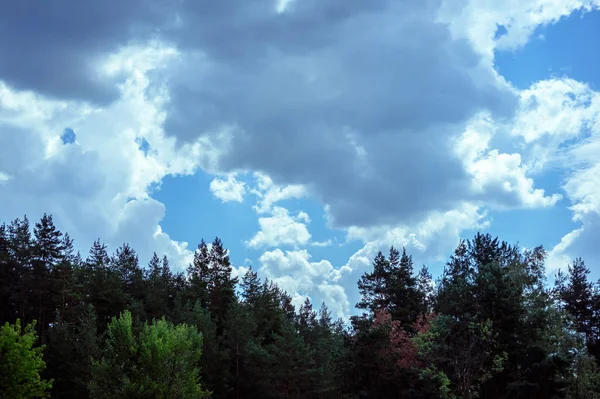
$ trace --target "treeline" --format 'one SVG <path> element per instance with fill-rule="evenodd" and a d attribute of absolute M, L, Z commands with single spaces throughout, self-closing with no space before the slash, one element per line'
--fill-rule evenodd
<path fill-rule="evenodd" d="M 412 257 L 392 247 L 388 254 L 378 253 L 370 270 L 357 281 L 361 299 L 357 306 L 363 313 L 348 321 L 334 320 L 324 303 L 316 310 L 308 299 L 296 310 L 289 295 L 270 280 L 261 280 L 252 268 L 239 280 L 233 276 L 228 254 L 218 237 L 209 245 L 202 240 L 186 273 L 173 273 L 166 258 L 155 254 L 146 267 L 140 265 L 136 251 L 126 244 L 109 254 L 105 245 L 97 239 L 85 258 L 74 251 L 71 238 L 56 229 L 51 216 L 46 215 L 32 227 L 26 217 L 0 226 L 0 398 L 48 397 L 61 398 L 310 398 L 540 398 L 600 399 L 600 284 L 588 281 L 589 272 L 582 260 L 576 259 L 565 274 L 559 272 L 552 287 L 545 282 L 544 249 L 523 250 L 482 233 L 460 243 L 435 284 L 425 266 L 415 273 Z"/>

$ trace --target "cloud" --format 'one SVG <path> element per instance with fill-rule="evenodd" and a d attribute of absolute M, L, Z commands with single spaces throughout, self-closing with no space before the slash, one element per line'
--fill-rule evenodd
<path fill-rule="evenodd" d="M 586 84 L 569 79 L 552 79 L 536 83 L 521 95 L 522 106 L 512 130 L 513 136 L 521 138 L 524 143 L 523 154 L 529 159 L 528 163 L 540 171 L 561 169 L 563 177 L 563 189 L 570 204 L 570 209 L 573 213 L 573 220 L 581 225 L 565 234 L 561 240 L 549 253 L 549 272 L 555 271 L 565 266 L 576 257 L 580 256 L 591 264 L 600 263 L 600 253 L 595 241 L 600 231 L 600 161 L 597 154 L 600 153 L 600 93 L 593 90 Z"/>
<path fill-rule="evenodd" d="M 600 4 L 597 0 L 573 0 L 565 1 L 543 0 L 509 0 L 501 2 L 472 0 L 442 0 L 438 19 L 448 23 L 453 34 L 458 37 L 468 38 L 480 52 L 493 58 L 493 50 L 513 50 L 521 48 L 530 40 L 538 27 L 555 23 L 577 11 L 586 12 L 598 8 Z M 505 32 L 501 35 L 497 35 L 498 26 L 504 27 Z"/>
<path fill-rule="evenodd" d="M 510 117 L 517 105 L 515 92 L 480 57 L 465 40 L 453 40 L 446 25 L 434 22 L 437 11 L 435 2 L 410 1 L 402 2 L 376 1 L 357 4 L 332 0 L 323 2 L 304 1 L 292 2 L 282 14 L 261 3 L 251 9 L 244 5 L 229 12 L 197 14 L 195 7 L 182 16 L 185 29 L 197 26 L 198 30 L 169 72 L 170 99 L 165 124 L 165 131 L 183 144 L 202 136 L 217 143 L 212 134 L 226 128 L 228 149 L 218 160 L 220 171 L 258 171 L 270 177 L 275 185 L 299 188 L 329 207 L 331 226 L 342 227 L 418 221 L 432 210 L 450 210 L 460 203 L 471 178 L 451 150 L 449 138 L 461 132 L 466 121 L 481 110 L 487 110 L 497 118 Z M 214 42 L 209 40 L 216 26 L 229 32 Z M 357 38 L 358 31 L 367 33 Z"/>
<path fill-rule="evenodd" d="M 272 212 L 272 216 L 259 218 L 260 231 L 245 244 L 251 248 L 289 246 L 296 247 L 306 245 L 311 240 L 311 235 L 307 228 L 307 224 L 310 223 L 310 219 L 306 213 L 302 212 L 295 216 L 291 216 L 285 208 L 279 207 L 275 207 Z"/>
<path fill-rule="evenodd" d="M 0 70 L 0 76 L 13 87 L 30 89 L 62 99 L 82 99 L 102 106 L 118 99 L 131 74 L 141 74 L 146 95 L 158 99 L 153 109 L 157 129 L 136 135 L 135 139 L 149 144 L 150 159 L 161 158 L 157 165 L 170 164 L 154 175 L 193 172 L 198 166 L 209 172 L 255 172 L 270 179 L 270 189 L 259 190 L 258 212 L 268 213 L 273 204 L 283 199 L 311 196 L 326 206 L 331 227 L 369 226 L 418 223 L 431 212 L 445 212 L 460 206 L 472 185 L 472 174 L 451 149 L 453 139 L 463 131 L 467 122 L 484 109 L 499 121 L 514 114 L 518 96 L 472 43 L 452 33 L 452 26 L 440 22 L 440 13 L 448 11 L 447 3 L 411 0 L 400 3 L 382 0 L 354 4 L 341 1 L 293 1 L 282 4 L 264 0 L 251 4 L 232 0 L 227 7 L 204 2 L 154 2 L 151 6 L 140 0 L 121 7 L 69 5 L 71 18 L 64 20 L 59 6 L 38 10 L 50 16 L 48 24 L 32 29 L 14 22 L 22 11 L 17 5 L 5 9 L 5 31 L 19 40 L 0 43 L 0 48 L 28 47 L 20 70 L 10 65 Z M 522 167 L 511 158 L 499 156 L 492 161 L 508 168 Z M 28 65 L 49 65 L 48 71 L 30 77 Z M 55 54 L 23 43 L 53 45 Z M 546 204 L 543 196 L 525 203 L 534 206 Z M 57 69 L 74 78 L 69 81 L 57 79 Z M 138 174 L 138 195 L 148 179 Z M 530 182 L 513 177 L 515 187 L 525 187 Z M 230 190 L 227 198 L 238 201 L 240 196 Z M 354 32 L 368 32 L 356 39 Z M 79 130 L 70 125 L 80 141 Z M 216 179 L 214 189 L 224 180 Z"/>
<path fill-rule="evenodd" d="M 235 175 L 229 175 L 226 180 L 217 177 L 212 180 L 210 184 L 210 190 L 213 194 L 216 197 L 225 203 L 230 201 L 237 202 L 243 202 L 244 195 L 246 192 L 245 183 L 240 181 L 236 180 Z"/>
<path fill-rule="evenodd" d="M 289 251 L 283 252 L 280 248 L 264 252 L 259 259 L 261 266 L 259 270 L 262 274 L 275 282 L 292 296 L 294 305 L 298 308 L 307 296 L 317 306 L 324 301 L 335 317 L 349 317 L 350 305 L 347 297 L 345 288 L 333 281 L 334 269 L 331 263 L 326 260 L 312 262 L 310 254 L 305 250 Z"/>
<path fill-rule="evenodd" d="M 535 208 L 554 206 L 563 196 L 555 193 L 547 197 L 544 189 L 534 188 L 534 180 L 529 175 L 529 168 L 523 161 L 520 153 L 504 153 L 497 149 L 489 147 L 491 140 L 497 133 L 498 125 L 485 114 L 475 118 L 469 125 L 464 133 L 456 141 L 455 151 L 463 160 L 465 168 L 472 177 L 471 190 L 474 199 L 483 200 L 487 207 L 494 209 Z"/>
<path fill-rule="evenodd" d="M 256 182 L 254 187 L 249 191 L 257 197 L 257 204 L 253 208 L 257 213 L 262 214 L 271 212 L 274 204 L 284 200 L 296 198 L 297 199 L 305 197 L 308 195 L 306 188 L 301 185 L 287 185 L 281 186 L 274 184 L 272 179 L 264 173 L 259 173 L 255 172 L 253 176 Z"/>
<path fill-rule="evenodd" d="M 535 186 L 536 173 L 557 165 L 568 170 L 563 190 L 580 225 L 555 251 L 557 257 L 584 248 L 594 254 L 590 241 L 598 229 L 597 134 L 597 94 L 584 84 L 565 79 L 540 82 L 520 93 L 493 70 L 493 50 L 511 50 L 526 43 L 538 25 L 552 23 L 578 9 L 590 9 L 595 1 L 510 0 L 511 4 L 475 1 L 393 1 L 293 0 L 288 2 L 231 0 L 226 2 L 134 0 L 118 5 L 69 1 L 29 9 L 23 2 L 7 5 L 0 16 L 0 53 L 21 55 L 0 63 L 0 197 L 4 199 L 0 219 L 48 211 L 85 246 L 99 235 L 112 246 L 131 240 L 144 259 L 153 249 L 173 257 L 175 266 L 184 266 L 192 254 L 186 243 L 174 241 L 160 227 L 166 208 L 148 194 L 165 176 L 206 172 L 218 175 L 209 187 L 221 201 L 242 201 L 245 191 L 256 195 L 260 230 L 247 244 L 254 248 L 291 245 L 295 251 L 271 250 L 261 256 L 262 267 L 298 298 L 328 297 L 339 314 L 347 314 L 354 299 L 350 290 L 378 250 L 393 244 L 410 246 L 423 260 L 436 259 L 454 246 L 463 230 L 485 226 L 487 208 L 505 209 L 553 206 L 561 197 Z M 309 253 L 296 247 L 328 244 L 311 241 L 306 214 L 293 215 L 276 204 L 287 199 L 308 197 L 321 201 L 328 213 L 329 226 L 347 229 L 349 239 L 360 239 L 366 245 L 337 270 L 328 261 L 311 262 Z M 245 186 L 229 173 L 252 174 L 256 184 Z M 74 133 L 66 146 L 60 136 L 67 128 Z M 506 34 L 496 38 L 497 23 L 506 27 Z M 512 140 L 523 146 L 517 151 L 505 143 Z"/>
<path fill-rule="evenodd" d="M 0 184 L 2 184 L 8 182 L 12 177 L 9 175 L 3 172 L 0 172 Z"/>
<path fill-rule="evenodd" d="M 61 99 L 75 99 L 103 104 L 116 100 L 121 94 L 116 84 L 124 81 L 123 77 L 117 79 L 104 74 L 100 64 L 109 55 L 116 52 L 141 35 L 148 37 L 158 24 L 165 20 L 158 5 L 152 6 L 143 0 L 135 0 L 115 6 L 104 3 L 93 4 L 81 3 L 75 0 L 68 0 L 59 4 L 48 3 L 36 4 L 34 8 L 26 2 L 6 3 L 0 16 L 0 52 L 4 54 L 18 54 L 19 56 L 7 57 L 0 67 L 0 78 L 17 90 L 34 90 L 39 93 Z"/>
<path fill-rule="evenodd" d="M 45 212 L 53 214 L 60 229 L 70 233 L 84 256 L 92 242 L 99 237 L 113 249 L 124 242 L 129 242 L 139 252 L 142 263 L 149 259 L 153 251 L 168 254 L 175 269 L 185 266 L 192 252 L 187 249 L 187 243 L 173 241 L 159 227 L 166 211 L 163 204 L 149 197 L 149 189 L 158 184 L 166 174 L 186 173 L 195 169 L 202 158 L 196 156 L 200 143 L 176 150 L 174 141 L 164 136 L 160 128 L 161 120 L 160 105 L 163 100 L 160 93 L 150 96 L 144 91 L 147 86 L 146 70 L 133 63 L 125 83 L 121 87 L 122 97 L 108 106 L 94 107 L 75 101 L 56 100 L 34 93 L 15 90 L 0 83 L 0 170 L 13 177 L 0 187 L 0 196 L 3 200 L 0 219 L 7 221 L 26 213 L 33 221 Z M 66 144 L 61 138 L 67 126 L 76 134 L 76 140 Z M 143 136 L 149 145 L 149 151 L 145 154 L 136 142 Z M 162 61 L 150 55 L 148 63 Z"/>

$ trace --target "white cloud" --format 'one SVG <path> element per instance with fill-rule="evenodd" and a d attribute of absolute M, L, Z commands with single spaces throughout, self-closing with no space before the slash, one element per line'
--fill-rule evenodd
<path fill-rule="evenodd" d="M 488 227 L 489 223 L 486 213 L 474 204 L 464 203 L 455 210 L 443 212 L 433 212 L 424 220 L 414 225 L 394 226 L 381 226 L 369 228 L 352 227 L 348 229 L 348 239 L 358 239 L 365 242 L 365 248 L 371 248 L 375 247 L 387 249 L 392 245 L 399 247 L 404 246 L 418 251 L 423 261 L 430 261 L 443 259 L 447 253 L 455 247 L 461 237 L 462 230 L 471 229 L 482 229 Z M 363 248 L 361 251 L 372 252 Z"/>
<path fill-rule="evenodd" d="M 0 171 L 0 184 L 2 184 L 8 182 L 12 177 L 6 173 Z"/>
<path fill-rule="evenodd" d="M 485 114 L 473 119 L 467 128 L 464 134 L 456 140 L 455 150 L 457 154 L 463 161 L 466 171 L 472 176 L 471 189 L 476 198 L 483 200 L 488 207 L 497 209 L 526 208 L 534 208 L 552 206 L 563 197 L 557 193 L 547 196 L 544 189 L 534 188 L 534 179 L 528 176 L 528 166 L 522 163 L 521 153 L 503 153 L 496 149 L 490 148 L 490 141 L 496 133 L 497 127 L 489 117 Z"/>
<path fill-rule="evenodd" d="M 329 239 L 324 241 L 319 241 L 311 242 L 311 244 L 309 245 L 316 247 L 327 247 L 332 245 L 333 244 L 333 240 Z"/>
<path fill-rule="evenodd" d="M 595 241 L 600 231 L 600 155 L 600 93 L 593 90 L 586 84 L 565 78 L 538 82 L 521 94 L 521 110 L 512 129 L 512 136 L 521 138 L 524 143 L 523 153 L 532 169 L 536 171 L 559 170 L 563 176 L 563 189 L 570 203 L 569 209 L 573 212 L 573 221 L 581 225 L 564 235 L 560 242 L 549 252 L 548 271 L 552 272 L 564 267 L 579 255 L 589 262 L 600 262 L 600 253 Z"/>
<path fill-rule="evenodd" d="M 493 50 L 515 50 L 525 45 L 539 26 L 557 23 L 561 18 L 566 17 L 576 11 L 588 11 L 598 8 L 600 2 L 596 0 L 567 0 L 563 1 L 549 0 L 508 0 L 500 2 L 491 0 L 443 0 L 439 15 L 439 19 L 450 24 L 451 30 L 456 37 L 464 37 L 469 39 L 479 51 L 493 58 Z M 495 38 L 497 25 L 505 27 L 507 31 L 505 35 Z"/>
<path fill-rule="evenodd" d="M 348 317 L 350 313 L 350 304 L 344 287 L 336 283 L 333 279 L 335 275 L 333 266 L 329 261 L 323 260 L 312 263 L 310 254 L 306 250 L 288 251 L 284 252 L 278 248 L 272 251 L 264 252 L 259 259 L 261 265 L 260 272 L 267 277 L 271 279 L 290 294 L 296 307 L 300 306 L 305 297 L 309 297 L 315 306 L 324 301 L 335 317 Z"/>
<path fill-rule="evenodd" d="M 234 174 L 230 174 L 225 180 L 217 177 L 212 180 L 210 184 L 210 190 L 212 194 L 223 202 L 243 202 L 244 196 L 246 192 L 245 183 L 237 180 Z"/>
<path fill-rule="evenodd" d="M 257 204 L 253 208 L 257 213 L 262 214 L 271 212 L 274 205 L 281 201 L 289 199 L 297 199 L 307 197 L 308 193 L 306 189 L 303 185 L 276 185 L 270 177 L 263 173 L 256 172 L 253 174 L 256 181 L 256 186 L 249 191 L 257 197 Z"/>
<path fill-rule="evenodd" d="M 306 213 L 301 212 L 296 216 L 291 216 L 286 208 L 278 207 L 273 208 L 271 216 L 259 218 L 260 231 L 245 244 L 249 247 L 254 248 L 266 247 L 291 246 L 297 247 L 305 245 L 311 240 L 311 235 L 307 229 L 307 225 L 310 221 Z"/>
<path fill-rule="evenodd" d="M 121 87 L 121 98 L 105 107 L 93 107 L 80 102 L 49 99 L 31 92 L 13 90 L 0 82 L 0 170 L 13 178 L 0 185 L 0 196 L 3 200 L 0 216 L 1 220 L 9 220 L 27 213 L 33 221 L 44 212 L 53 214 L 58 227 L 74 236 L 77 248 L 85 255 L 93 240 L 99 237 L 113 249 L 124 242 L 129 242 L 139 252 L 142 263 L 149 259 L 152 251 L 169 255 L 173 268 L 185 267 L 192 252 L 187 249 L 187 243 L 174 241 L 159 227 L 165 213 L 164 205 L 150 198 L 148 193 L 151 186 L 159 184 L 164 176 L 170 174 L 191 173 L 206 160 L 197 155 L 203 152 L 200 141 L 177 149 L 174 140 L 165 136 L 161 128 L 165 95 L 160 90 L 148 93 L 148 75 L 152 65 L 158 67 L 173 53 L 152 48 L 147 49 L 133 48 L 114 55 L 111 62 L 116 65 L 118 59 L 127 59 L 126 68 L 119 71 L 126 79 Z M 75 144 L 63 145 L 59 137 L 67 126 L 78 136 Z M 144 137 L 150 147 L 147 154 L 140 150 L 135 140 Z"/>
<path fill-rule="evenodd" d="M 465 229 L 485 227 L 487 209 L 553 206 L 561 196 L 535 187 L 533 175 L 553 163 L 568 170 L 564 189 L 580 227 L 567 235 L 551 254 L 561 261 L 580 248 L 587 248 L 598 227 L 599 199 L 598 96 L 589 87 L 571 80 L 547 80 L 519 93 L 493 70 L 493 49 L 515 49 L 527 42 L 535 28 L 598 2 L 537 0 L 504 2 L 444 0 L 439 15 L 456 37 L 471 39 L 474 48 L 462 41 L 451 40 L 445 26 L 431 23 L 436 11 L 429 2 L 285 2 L 286 24 L 270 11 L 242 1 L 228 13 L 208 5 L 200 15 L 192 2 L 174 2 L 183 8 L 161 10 L 160 16 L 137 12 L 148 7 L 108 8 L 97 16 L 82 15 L 83 24 L 61 26 L 66 31 L 108 22 L 115 25 L 111 37 L 100 37 L 105 28 L 74 35 L 69 48 L 53 41 L 52 54 L 34 50 L 24 53 L 23 65 L 39 65 L 44 56 L 54 62 L 38 77 L 21 74 L 28 69 L 1 65 L 0 72 L 10 85 L 0 82 L 0 196 L 3 200 L 0 219 L 48 211 L 85 246 L 99 235 L 113 246 L 129 240 L 144 259 L 154 250 L 169 254 L 175 267 L 185 266 L 193 254 L 186 243 L 172 240 L 159 226 L 165 214 L 165 205 L 149 197 L 149 189 L 168 175 L 191 174 L 200 169 L 214 174 L 226 171 L 255 172 L 256 187 L 250 189 L 232 175 L 212 180 L 209 188 L 220 200 L 242 202 L 247 191 L 257 196 L 260 231 L 246 243 L 249 247 L 326 246 L 332 241 L 312 242 L 307 213 L 292 215 L 276 203 L 310 196 L 325 205 L 332 225 L 348 227 L 348 239 L 361 239 L 365 245 L 337 270 L 327 261 L 312 262 L 307 250 L 266 251 L 261 258 L 262 269 L 298 299 L 325 297 L 338 314 L 348 315 L 358 276 L 368 268 L 376 251 L 393 245 L 412 247 L 423 260 L 436 260 L 447 255 Z M 171 23 L 175 14 L 186 20 L 164 39 L 178 48 L 155 42 L 142 46 L 130 46 L 132 25 Z M 0 16 L 17 38 L 58 37 L 42 31 L 26 30 L 7 13 Z M 494 140 L 501 136 L 523 141 L 523 152 L 496 148 Z M 76 144 L 64 146 L 59 135 L 68 126 L 78 134 Z M 73 82 L 52 75 L 71 60 Z M 232 34 L 216 43 L 208 39 L 236 21 Z M 452 152 L 447 139 L 464 131 L 469 120 L 470 124 Z M 496 24 L 506 25 L 508 33 L 495 41 Z M 484 109 L 499 119 L 472 119 Z M 512 115 L 519 94 L 516 122 L 497 122 Z M 148 153 L 138 150 L 139 137 L 149 143 Z M 309 35 L 298 35 L 309 24 L 314 27 Z M 368 31 L 359 41 L 350 33 Z M 37 88 L 52 98 L 24 90 Z M 102 43 L 101 49 L 90 48 L 89 42 Z M 579 136 L 586 129 L 592 131 L 590 138 Z M 53 60 L 52 55 L 76 55 Z M 579 143 L 560 147 L 573 138 Z"/>

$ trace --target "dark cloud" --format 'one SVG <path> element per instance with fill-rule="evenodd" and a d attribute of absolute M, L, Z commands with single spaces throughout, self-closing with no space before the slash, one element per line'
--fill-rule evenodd
<path fill-rule="evenodd" d="M 265 171 L 278 183 L 299 183 L 307 185 L 329 208 L 336 226 L 379 224 L 415 220 L 432 209 L 447 210 L 465 198 L 469 180 L 460 161 L 450 155 L 448 139 L 462 128 L 464 121 L 480 110 L 489 110 L 495 118 L 510 116 L 517 102 L 512 92 L 496 79 L 495 73 L 465 41 L 452 39 L 447 26 L 434 22 L 439 4 L 434 0 L 410 0 L 402 1 L 292 0 L 283 13 L 276 13 L 276 1 L 256 0 L 202 1 L 180 0 L 135 0 L 120 3 L 67 1 L 63 2 L 7 2 L 0 17 L 0 52 L 10 55 L 8 62 L 0 63 L 0 78 L 14 86 L 56 96 L 106 102 L 116 97 L 116 83 L 96 73 L 97 60 L 127 44 L 157 38 L 177 46 L 182 54 L 172 65 L 151 75 L 155 83 L 169 83 L 170 102 L 164 127 L 167 134 L 176 137 L 180 145 L 226 127 L 235 127 L 230 150 L 219 160 L 222 170 L 247 169 Z"/>
<path fill-rule="evenodd" d="M 98 63 L 107 55 L 137 39 L 144 40 L 148 38 L 167 21 L 163 9 L 165 1 L 153 2 L 145 0 L 133 0 L 122 2 L 82 2 L 77 0 L 47 1 L 20 0 L 16 1 L 2 0 L 0 16 L 0 53 L 2 57 L 0 64 L 0 78 L 17 89 L 31 90 L 54 97 L 84 100 L 99 103 L 106 103 L 116 98 L 119 93 L 114 81 L 102 75 L 98 69 Z"/>
<path fill-rule="evenodd" d="M 378 0 L 362 9 L 353 2 L 297 2 L 282 17 L 269 10 L 256 11 L 247 19 L 223 15 L 223 27 L 236 22 L 233 37 L 225 34 L 212 44 L 206 42 L 202 52 L 188 53 L 170 77 L 171 99 L 165 130 L 182 142 L 192 141 L 205 132 L 235 126 L 231 149 L 220 161 L 224 170 L 247 169 L 265 171 L 278 183 L 305 183 L 330 209 L 334 224 L 340 226 L 416 221 L 431 209 L 448 210 L 467 197 L 469 180 L 460 161 L 452 155 L 448 139 L 462 130 L 465 121 L 479 111 L 488 110 L 495 118 L 511 117 L 517 99 L 465 40 L 453 40 L 446 25 L 435 23 L 435 2 L 409 1 L 393 3 Z"/>

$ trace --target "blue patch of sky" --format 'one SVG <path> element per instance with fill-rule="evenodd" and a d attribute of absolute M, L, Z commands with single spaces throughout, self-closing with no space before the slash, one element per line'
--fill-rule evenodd
<path fill-rule="evenodd" d="M 138 137 L 136 139 L 136 143 L 138 144 L 138 148 L 141 152 L 142 151 L 146 157 L 150 149 L 150 146 L 147 140 L 143 137 Z"/>
<path fill-rule="evenodd" d="M 74 131 L 70 128 L 65 128 L 60 138 L 63 144 L 66 145 L 75 143 L 76 139 L 76 135 Z"/>
<path fill-rule="evenodd" d="M 552 77 L 561 77 L 565 76 L 590 84 L 592 88 L 598 89 L 600 85 L 600 71 L 598 67 L 600 60 L 600 11 L 593 11 L 584 13 L 578 12 L 574 13 L 555 24 L 539 27 L 534 33 L 531 40 L 521 49 L 513 51 L 501 51 L 496 53 L 495 62 L 497 70 L 517 87 L 521 89 L 527 88 L 534 82 Z"/>
<path fill-rule="evenodd" d="M 497 28 L 494 36 L 494 40 L 496 40 L 507 33 L 507 30 L 505 26 L 500 24 L 497 24 Z"/>
<path fill-rule="evenodd" d="M 600 56 L 600 11 L 585 13 L 575 13 L 555 24 L 538 28 L 529 43 L 521 49 L 509 52 L 498 51 L 495 56 L 496 69 L 509 81 L 517 87 L 523 90 L 538 81 L 555 77 L 566 77 L 584 82 L 597 89 L 600 85 L 600 72 L 597 67 Z M 563 236 L 580 225 L 572 221 L 572 212 L 567 208 L 570 204 L 568 198 L 564 198 L 553 207 L 530 210 L 520 210 L 505 212 L 491 212 L 489 215 L 492 221 L 490 228 L 486 231 L 511 243 L 519 242 L 521 246 L 531 248 L 542 244 L 549 251 Z M 563 194 L 564 173 L 559 170 L 549 170 L 541 174 L 534 176 L 535 188 L 544 188 L 547 195 L 558 193 Z M 590 133 L 584 131 L 579 139 L 583 138 Z M 467 237 L 475 232 L 462 232 Z"/>
<path fill-rule="evenodd" d="M 174 240 L 188 242 L 190 249 L 194 250 L 202 238 L 208 242 L 212 242 L 217 235 L 231 252 L 231 260 L 234 265 L 242 265 L 248 256 L 248 252 L 243 242 L 251 238 L 257 232 L 257 220 L 255 212 L 251 208 L 251 204 L 233 202 L 223 203 L 212 195 L 208 187 L 213 177 L 207 174 L 200 172 L 192 176 L 184 176 L 176 177 L 168 176 L 164 178 L 159 189 L 153 192 L 152 197 L 166 205 L 166 215 L 160 224 L 163 230 Z"/>

